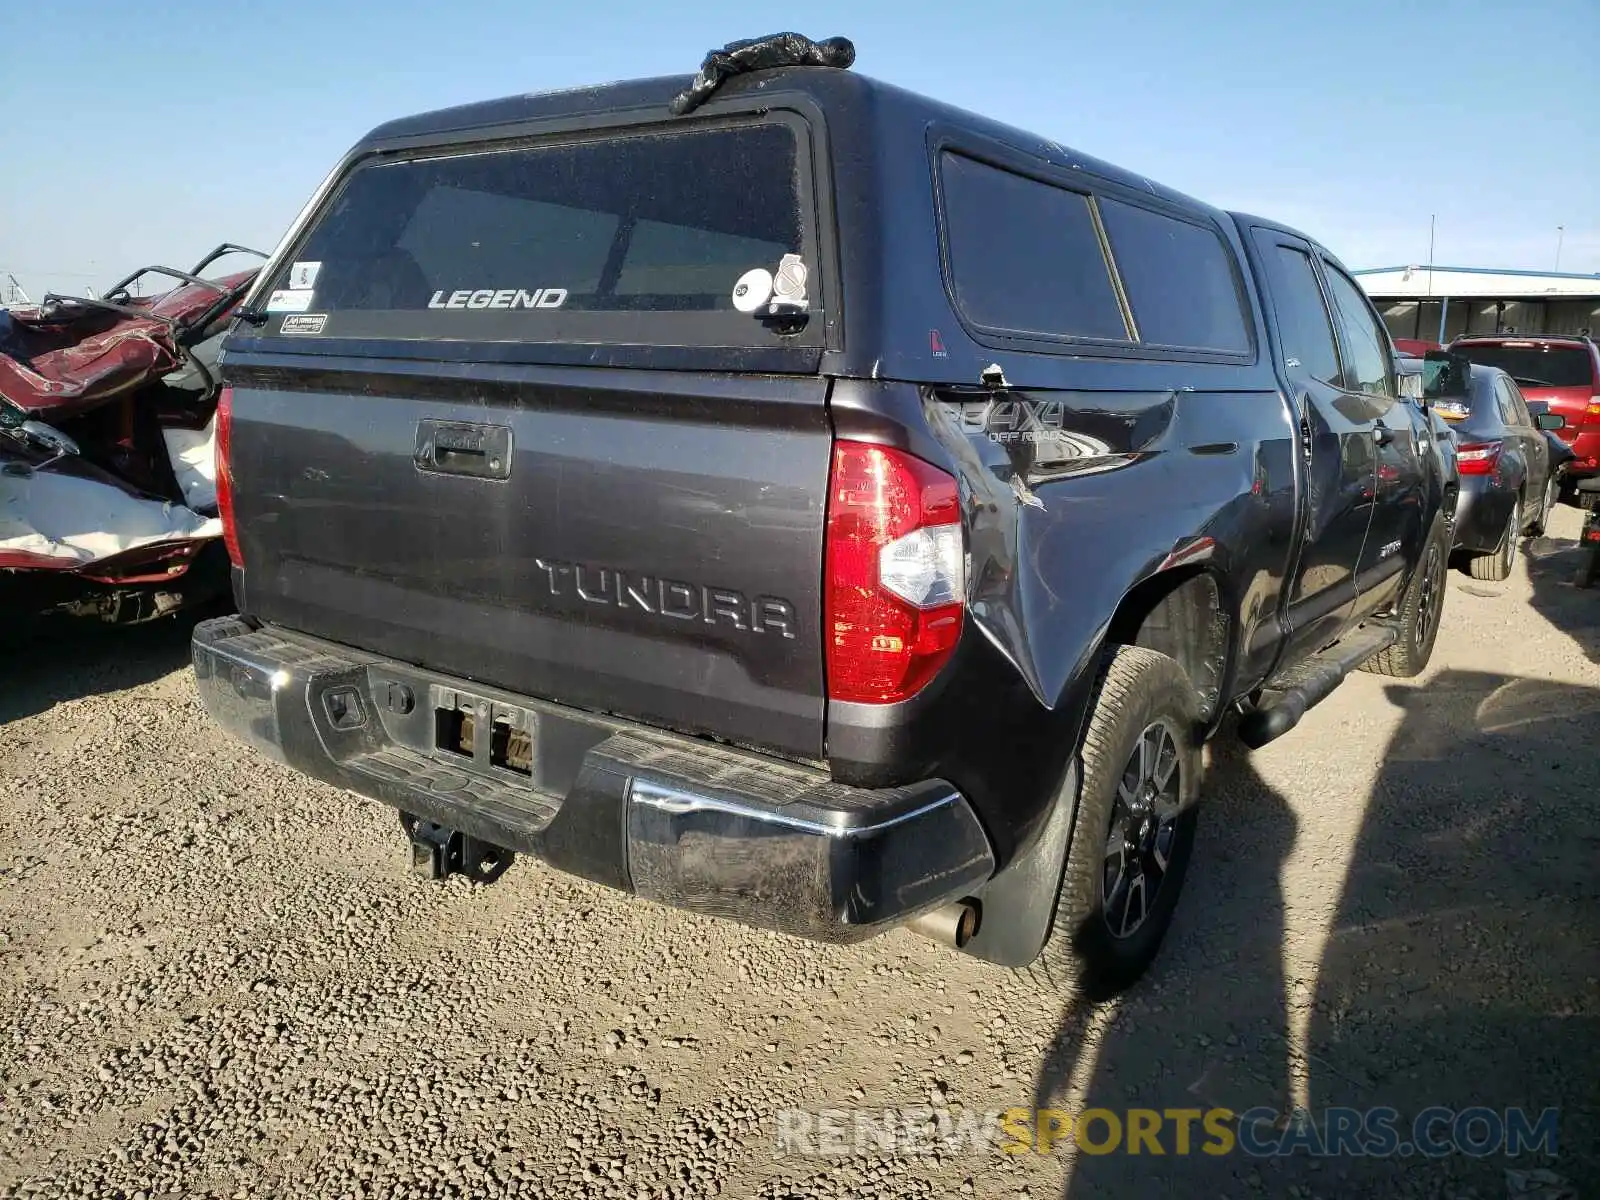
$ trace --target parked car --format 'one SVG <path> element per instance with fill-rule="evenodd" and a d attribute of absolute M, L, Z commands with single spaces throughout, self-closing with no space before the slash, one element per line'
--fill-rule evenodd
<path fill-rule="evenodd" d="M 1443 461 L 1443 473 L 1449 505 L 1446 516 L 1452 524 L 1453 539 L 1454 505 L 1459 493 L 1459 473 L 1456 458 L 1456 444 L 1454 431 L 1450 423 L 1434 411 L 1425 387 L 1425 359 L 1420 355 L 1398 350 L 1394 358 L 1400 392 L 1424 412 L 1433 436 L 1435 446 Z"/>
<path fill-rule="evenodd" d="M 1546 432 L 1564 429 L 1564 417 L 1546 413 L 1535 418 L 1514 381 L 1504 371 L 1476 364 L 1447 352 L 1432 352 L 1427 365 L 1444 368 L 1446 360 L 1456 357 L 1455 370 L 1428 371 L 1424 385 L 1432 412 L 1451 423 L 1461 490 L 1455 511 L 1454 551 L 1457 559 L 1474 578 L 1499 581 L 1509 577 L 1522 536 L 1542 533 L 1557 496 L 1559 481 L 1553 465 Z"/>
<path fill-rule="evenodd" d="M 47 295 L 41 303 L 0 312 L 0 614 L 6 623 L 61 612 L 119 623 L 147 620 L 228 593 L 228 573 L 215 497 L 213 422 L 217 396 L 216 361 L 223 333 L 256 270 L 234 271 L 210 280 L 203 275 L 222 259 L 261 253 L 225 243 L 190 270 L 144 267 L 96 298 Z M 134 294 L 152 275 L 178 285 L 149 297 Z"/>
<path fill-rule="evenodd" d="M 1450 344 L 1449 349 L 1478 364 L 1498 368 L 1510 375 L 1528 402 L 1546 402 L 1549 411 L 1565 418 L 1565 426 L 1558 434 L 1572 447 L 1575 460 L 1567 471 L 1570 481 L 1600 475 L 1600 349 L 1590 337 L 1579 335 L 1503 336 L 1463 336 Z"/>
<path fill-rule="evenodd" d="M 1528 410 L 1543 433 L 1550 456 L 1550 469 L 1556 480 L 1556 492 L 1558 497 L 1571 493 L 1575 485 L 1569 477 L 1571 468 L 1576 458 L 1571 446 L 1560 434 L 1566 429 L 1565 417 L 1560 418 L 1560 423 L 1545 419 L 1550 410 L 1547 401 L 1527 401 Z"/>
<path fill-rule="evenodd" d="M 425 873 L 497 874 L 513 851 L 670 905 L 833 942 L 904 925 L 1003 965 L 1081 956 L 1100 986 L 1125 985 L 1152 959 L 1169 923 L 1194 841 L 1202 743 L 1237 708 L 1240 737 L 1257 746 L 1288 730 L 1357 667 L 1410 677 L 1429 661 L 1446 592 L 1448 478 L 1427 421 L 1398 391 L 1391 341 L 1365 295 L 1329 251 L 1283 224 L 1219 210 L 1052 142 L 834 67 L 794 66 L 727 75 L 741 47 L 711 57 L 699 80 L 650 80 L 499 100 L 395 121 L 374 131 L 334 170 L 263 274 L 225 345 L 217 479 L 240 616 L 199 625 L 192 646 L 199 693 L 223 727 L 297 770 L 396 807 Z"/>
<path fill-rule="evenodd" d="M 1578 483 L 1576 490 L 1579 502 L 1586 509 L 1579 542 L 1579 562 L 1574 581 L 1578 587 L 1587 588 L 1600 581 L 1600 477 L 1588 477 Z"/>

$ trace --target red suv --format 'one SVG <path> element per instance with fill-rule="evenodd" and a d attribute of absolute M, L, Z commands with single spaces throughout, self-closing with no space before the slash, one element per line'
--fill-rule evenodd
<path fill-rule="evenodd" d="M 1600 475 L 1600 349 L 1588 336 L 1566 335 L 1506 336 L 1462 336 L 1447 347 L 1475 363 L 1496 367 L 1511 375 L 1528 402 L 1546 402 L 1548 411 L 1566 418 L 1566 426 L 1557 434 L 1570 445 L 1576 457 L 1568 469 L 1571 479 Z"/>

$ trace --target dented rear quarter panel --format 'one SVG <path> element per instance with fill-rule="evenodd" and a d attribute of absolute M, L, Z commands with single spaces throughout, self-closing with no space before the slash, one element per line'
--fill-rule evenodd
<path fill-rule="evenodd" d="M 895 707 L 829 703 L 826 747 L 835 775 L 859 783 L 889 782 L 922 774 L 948 778 L 973 799 L 1004 863 L 1040 828 L 1081 734 L 1107 633 L 1125 598 L 1165 571 L 1175 580 L 1203 570 L 1214 578 L 1230 623 L 1230 651 L 1216 708 L 1260 683 L 1282 647 L 1279 607 L 1298 529 L 1300 469 L 1295 427 L 1272 360 L 1263 310 L 1234 222 L 1213 208 L 1047 140 L 933 104 L 890 87 L 829 78 L 837 103 L 824 103 L 837 217 L 837 256 L 845 276 L 844 347 L 823 357 L 823 370 L 835 376 L 829 404 L 836 435 L 892 444 L 946 467 L 961 479 L 969 547 L 968 618 L 954 662 L 923 694 Z M 1247 303 L 1252 352 L 1234 356 L 1060 345 L 1047 352 L 1007 344 L 966 327 L 953 304 L 942 253 L 935 162 L 945 145 L 1111 196 L 1145 195 L 1207 221 L 1231 248 Z M 1004 386 L 986 388 L 980 379 L 991 364 L 1002 369 Z M 1024 437 L 1041 416 L 1051 438 Z"/>
<path fill-rule="evenodd" d="M 960 478 L 968 540 L 968 617 L 955 661 L 925 693 L 895 707 L 829 704 L 828 753 L 836 774 L 868 784 L 917 773 L 948 778 L 972 798 L 1005 859 L 1038 828 L 1080 737 L 1108 630 L 1129 593 L 1166 572 L 1174 582 L 1203 570 L 1213 576 L 1230 623 L 1230 652 L 1216 707 L 1260 682 L 1280 647 L 1279 606 L 1296 522 L 1297 463 L 1287 407 L 1277 390 L 1105 390 L 931 386 L 837 382 L 831 409 L 839 436 L 895 443 L 949 467 Z M 1052 443 L 1003 439 L 973 425 L 1021 404 L 1053 406 L 1066 437 Z"/>

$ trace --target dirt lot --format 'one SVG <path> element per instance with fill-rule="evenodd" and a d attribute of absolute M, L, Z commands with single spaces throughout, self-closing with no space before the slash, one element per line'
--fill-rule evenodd
<path fill-rule="evenodd" d="M 1506 1168 L 1552 1168 L 1581 1195 L 1600 1194 L 1600 883 L 1600 594 L 1567 587 L 1579 514 L 1565 508 L 1504 585 L 1454 575 L 1435 663 L 1420 682 L 1357 677 L 1287 737 L 1257 754 L 1217 756 L 1184 905 L 1155 973 L 1115 1007 L 1077 1005 L 1069 982 L 995 970 L 900 931 L 847 951 L 816 947 L 656 908 L 523 861 L 492 888 L 412 881 L 393 813 L 280 770 L 220 736 L 201 713 L 186 671 L 187 628 L 174 625 L 12 651 L 0 691 L 0 1196 L 895 1196 L 1502 1196 L 1525 1181 Z M 1559 1159 L 1341 1159 L 962 1152 L 813 1159 L 775 1155 L 778 1110 L 931 1105 L 960 1114 L 1017 1107 L 1280 1108 L 1310 1106 L 1560 1108 Z"/>

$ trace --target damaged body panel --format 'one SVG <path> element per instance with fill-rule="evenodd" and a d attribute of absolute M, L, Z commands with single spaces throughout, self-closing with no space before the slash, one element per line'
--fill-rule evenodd
<path fill-rule="evenodd" d="M 217 568 L 222 528 L 217 512 L 215 457 L 216 364 L 222 333 L 255 275 L 254 269 L 206 279 L 201 274 L 226 255 L 257 253 L 227 243 L 188 271 L 153 266 L 134 273 L 99 297 L 47 296 L 39 306 L 0 312 L 0 599 L 14 616 L 61 611 L 119 621 L 147 619 L 214 596 L 226 585 L 226 572 Z M 152 297 L 134 295 L 136 282 L 151 276 L 177 285 Z"/>
<path fill-rule="evenodd" d="M 227 343 L 229 447 L 220 473 L 240 618 L 196 634 L 196 673 L 213 714 L 236 734 L 315 776 L 362 758 L 340 782 L 417 816 L 681 906 L 781 929 L 791 900 L 808 935 L 836 941 L 940 912 L 961 949 L 1013 966 L 1033 960 L 1049 935 L 1069 858 L 1107 846 L 1106 805 L 1118 790 L 1084 746 L 1107 712 L 1110 671 L 1147 672 L 1116 691 L 1167 704 L 1149 723 L 1152 796 L 1165 787 L 1191 827 L 1199 746 L 1226 714 L 1363 660 L 1399 639 L 1449 482 L 1393 383 L 1387 336 L 1369 307 L 1351 309 L 1336 259 L 1293 231 L 1211 208 L 1105 162 L 829 65 L 768 67 L 768 51 L 821 64 L 812 46 L 759 40 L 710 55 L 703 74 L 504 99 L 388 123 L 349 152 L 271 259 Z M 551 850 L 545 830 L 586 830 L 568 849 Z M 912 835 L 910 813 L 951 836 Z M 495 749 L 517 734 L 517 763 Z"/>
<path fill-rule="evenodd" d="M 961 784 L 993 828 L 1013 831 L 1002 845 L 1007 855 L 1028 842 L 1045 821 L 1089 702 L 1098 651 L 1112 632 L 1133 641 L 1164 595 L 1197 575 L 1212 580 L 1217 619 L 1226 630 L 1194 663 L 1208 721 L 1219 719 L 1227 701 L 1261 684 L 1281 640 L 1280 603 L 1290 556 L 1299 482 L 1288 409 L 1278 391 L 1089 391 L 1031 388 L 933 387 L 841 381 L 832 396 L 839 436 L 880 436 L 892 430 L 916 429 L 907 446 L 932 454 L 922 438 L 933 439 L 961 479 L 967 521 L 969 630 L 946 677 L 901 707 L 830 704 L 829 753 L 836 770 L 883 783 L 895 778 L 880 766 L 891 746 L 895 768 L 944 774 Z"/>

